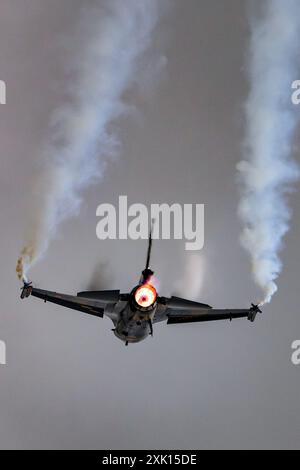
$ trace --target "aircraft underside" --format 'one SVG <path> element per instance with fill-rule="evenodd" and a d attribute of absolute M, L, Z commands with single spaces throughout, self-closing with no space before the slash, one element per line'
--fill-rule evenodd
<path fill-rule="evenodd" d="M 166 321 L 168 325 L 173 324 L 204 322 L 223 320 L 231 320 L 239 318 L 246 318 L 252 322 L 261 311 L 258 305 L 253 305 L 248 309 L 214 309 L 209 305 L 173 296 L 169 298 L 158 296 L 156 289 L 153 284 L 153 271 L 149 268 L 152 240 L 150 235 L 146 266 L 142 274 L 138 285 L 129 293 L 122 294 L 119 290 L 95 291 L 80 292 L 76 295 L 68 295 L 46 290 L 37 289 L 30 283 L 24 282 L 21 295 L 22 299 L 32 296 L 42 299 L 46 302 L 50 302 L 97 317 L 101 318 L 105 315 L 111 319 L 114 326 L 113 331 L 116 337 L 121 340 L 127 345 L 131 343 L 138 343 L 153 334 L 153 325 L 159 322 Z"/>

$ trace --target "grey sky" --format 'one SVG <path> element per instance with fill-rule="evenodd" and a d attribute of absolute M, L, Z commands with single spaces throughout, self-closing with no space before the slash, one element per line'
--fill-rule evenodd
<path fill-rule="evenodd" d="M 156 325 L 154 338 L 127 348 L 113 336 L 109 320 L 86 318 L 84 314 L 30 299 L 26 302 L 19 301 L 19 287 L 14 270 L 16 259 L 23 241 L 27 214 L 32 202 L 31 185 L 51 112 L 59 103 L 63 92 L 61 35 L 68 34 L 79 13 L 80 0 L 2 0 L 0 23 L 0 78 L 7 83 L 7 105 L 0 107 L 1 170 L 0 179 L 1 230 L 2 234 L 0 280 L 1 290 L 0 339 L 7 342 L 7 366 L 0 366 L 0 448 L 132 448 L 299 448 L 300 419 L 299 412 L 300 369 L 291 364 L 291 343 L 300 337 L 299 280 L 300 194 L 292 194 L 294 218 L 283 255 L 284 269 L 279 282 L 279 293 L 253 326 L 244 321 L 180 326 Z M 238 242 L 240 227 L 236 214 L 238 199 L 235 167 L 240 158 L 243 135 L 243 105 L 247 90 L 245 59 L 248 32 L 245 0 L 174 1 L 158 32 L 155 45 L 167 56 L 168 62 L 155 89 L 143 88 L 131 94 L 130 103 L 137 105 L 137 113 L 115 124 L 122 142 L 121 156 L 108 165 L 104 179 L 87 192 L 80 216 L 64 224 L 57 239 L 52 243 L 46 258 L 32 270 L 31 276 L 38 287 L 70 293 L 89 287 L 93 273 L 99 274 L 99 288 L 113 287 L 126 291 L 136 283 L 144 263 L 146 244 L 142 241 L 99 241 L 96 237 L 96 207 L 102 202 L 116 202 L 120 194 L 127 194 L 130 202 L 206 203 L 205 248 L 201 254 L 205 263 L 204 281 L 200 300 L 218 307 L 246 307 L 259 295 L 252 282 L 248 259 Z M 171 294 L 185 267 L 184 242 L 159 241 L 154 244 L 153 261 L 163 295 Z"/>

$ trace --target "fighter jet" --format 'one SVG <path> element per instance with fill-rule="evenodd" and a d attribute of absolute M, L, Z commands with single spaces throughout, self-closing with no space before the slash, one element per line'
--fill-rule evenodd
<path fill-rule="evenodd" d="M 166 321 L 168 325 L 221 320 L 242 318 L 246 318 L 253 323 L 258 313 L 262 313 L 258 305 L 252 304 L 251 309 L 214 309 L 209 305 L 173 296 L 169 298 L 159 296 L 153 282 L 154 273 L 150 267 L 150 260 L 152 245 L 152 237 L 150 232 L 145 269 L 142 272 L 139 282 L 130 293 L 122 293 L 118 290 L 92 291 L 80 292 L 75 296 L 58 293 L 33 287 L 32 283 L 24 282 L 21 295 L 22 299 L 32 296 L 50 302 L 101 318 L 105 315 L 112 320 L 114 326 L 113 331 L 116 337 L 124 342 L 127 347 L 129 343 L 137 343 L 153 335 L 153 325 L 160 322 Z"/>

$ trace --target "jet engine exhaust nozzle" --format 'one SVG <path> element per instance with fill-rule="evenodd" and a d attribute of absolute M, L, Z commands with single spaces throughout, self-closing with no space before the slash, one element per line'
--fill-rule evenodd
<path fill-rule="evenodd" d="M 152 285 L 148 284 L 143 284 L 137 288 L 134 294 L 134 299 L 138 307 L 147 309 L 155 304 L 157 298 L 157 294 L 156 290 Z"/>

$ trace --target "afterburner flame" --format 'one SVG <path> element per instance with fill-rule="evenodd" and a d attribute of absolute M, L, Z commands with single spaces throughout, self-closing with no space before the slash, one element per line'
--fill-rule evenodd
<path fill-rule="evenodd" d="M 135 300 L 137 304 L 141 307 L 145 308 L 149 307 L 155 303 L 157 297 L 157 293 L 155 288 L 150 284 L 146 284 L 141 286 L 136 290 L 135 295 Z"/>

